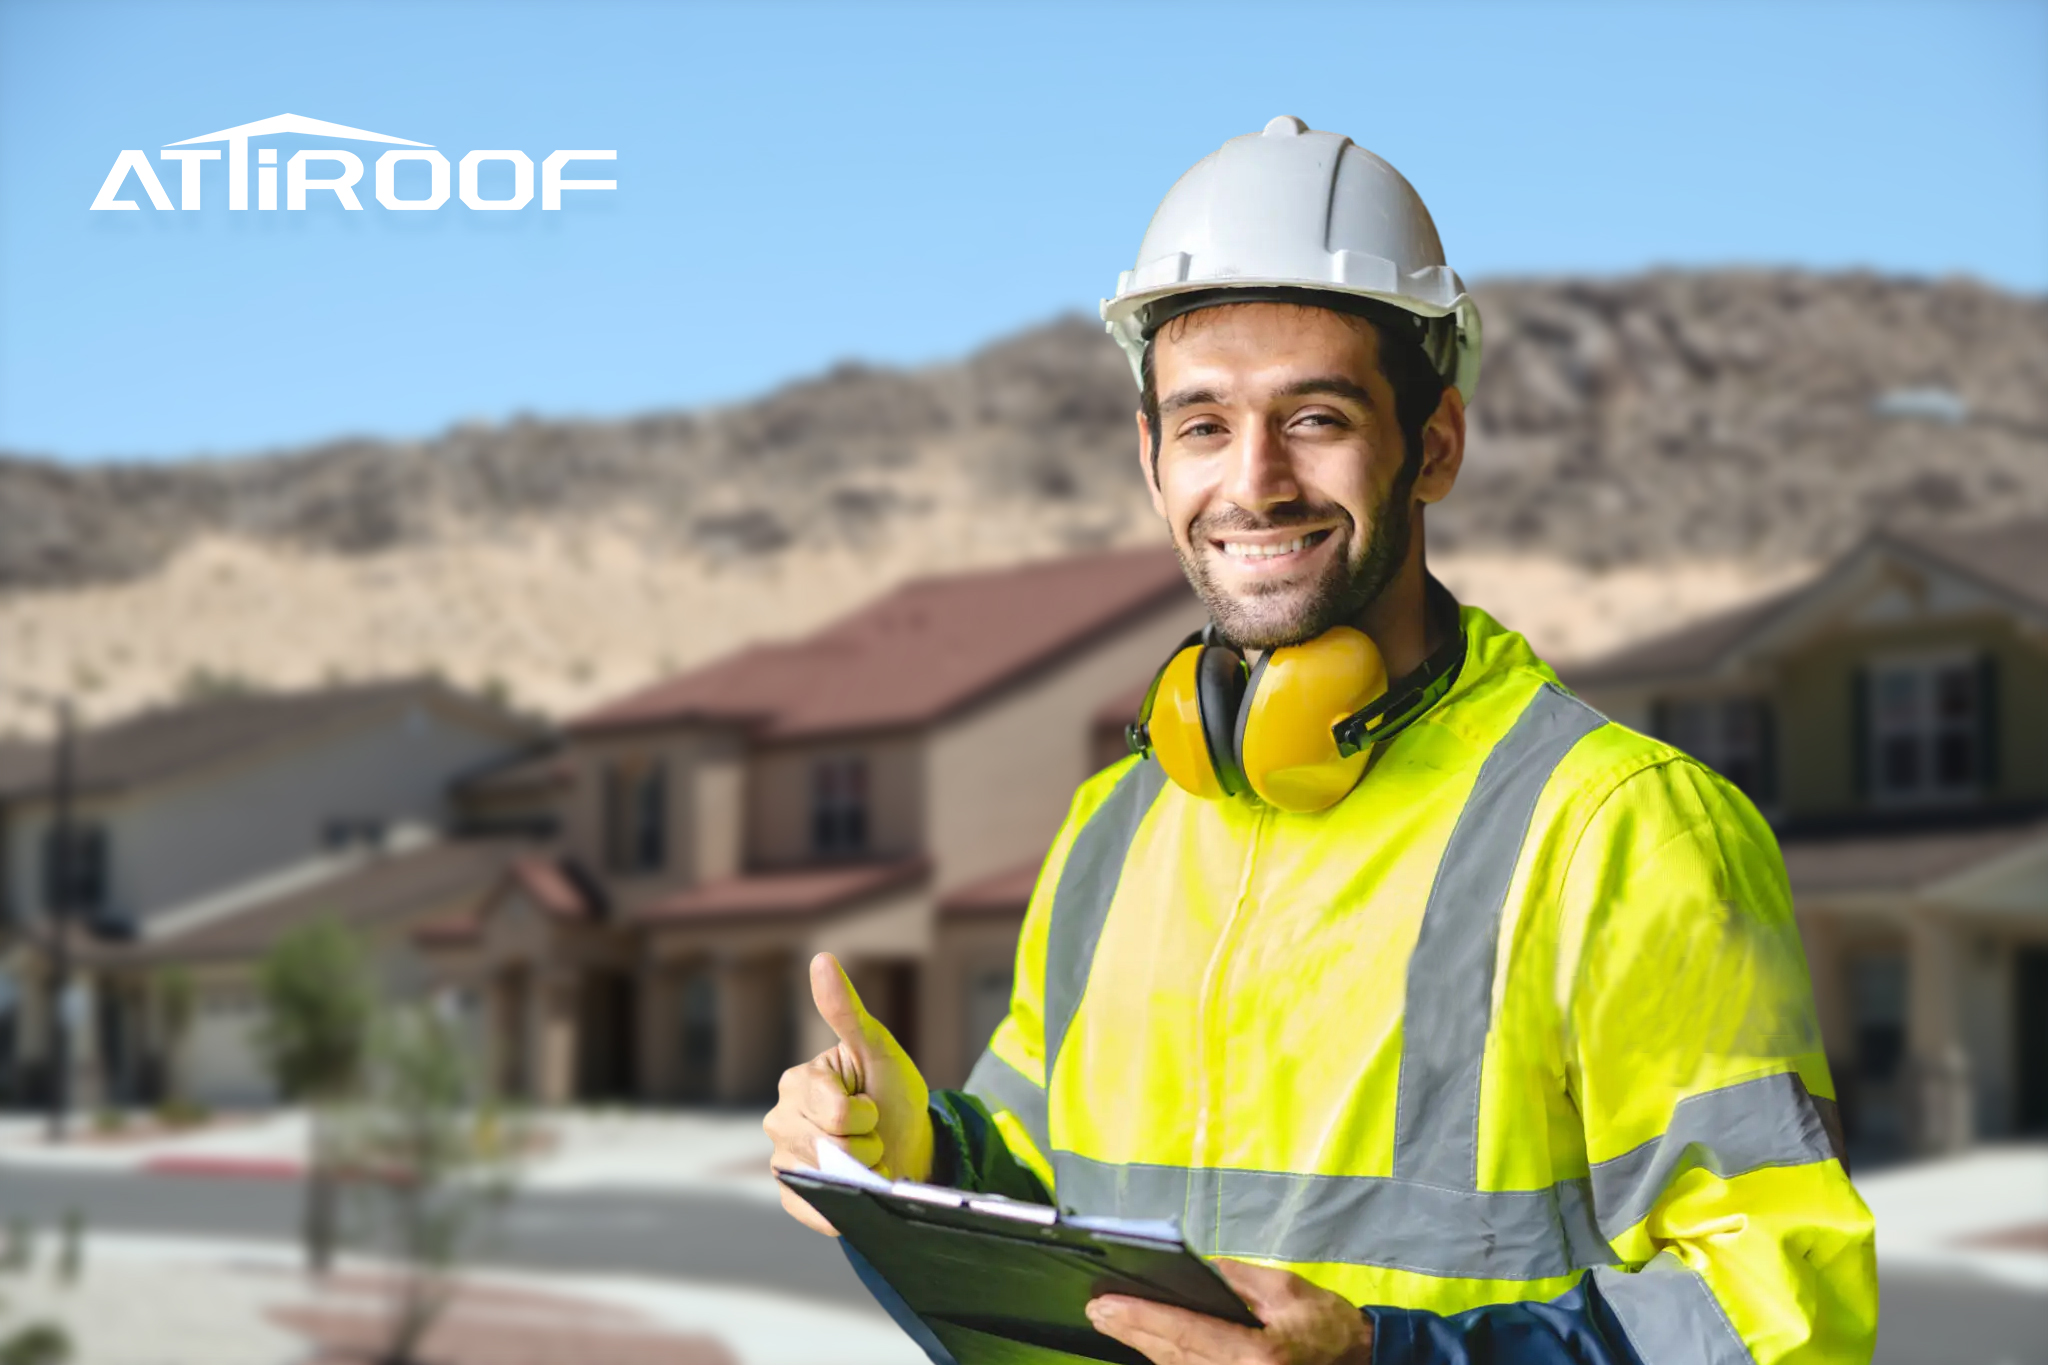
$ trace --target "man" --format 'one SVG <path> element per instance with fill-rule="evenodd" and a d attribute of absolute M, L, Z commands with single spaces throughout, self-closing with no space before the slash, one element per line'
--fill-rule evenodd
<path fill-rule="evenodd" d="M 1012 1007 L 963 1093 L 932 1093 L 826 956 L 813 963 L 814 994 L 840 1045 L 787 1075 L 767 1124 L 779 1166 L 808 1164 L 822 1135 L 878 1169 L 1109 1214 L 1174 1218 L 1266 1324 L 1262 1332 L 1115 1295 L 1090 1304 L 1096 1327 L 1162 1365 L 1202 1362 L 1636 1362 L 1658 1365 L 1868 1360 L 1877 1313 L 1872 1222 L 1843 1170 L 1828 1077 L 1781 860 L 1767 825 L 1729 784 L 1678 752 L 1609 722 L 1571 697 L 1520 637 L 1449 598 L 1424 569 L 1424 511 L 1456 483 L 1480 352 L 1478 312 L 1444 259 L 1426 209 L 1393 168 L 1343 139 L 1282 118 L 1200 163 L 1169 193 L 1105 316 L 1140 377 L 1139 452 L 1154 501 L 1214 624 L 1161 672 L 1136 755 L 1084 783 L 1046 862 L 1021 937 Z M 785 1193 L 792 1214 L 827 1232 L 818 1214 Z"/>

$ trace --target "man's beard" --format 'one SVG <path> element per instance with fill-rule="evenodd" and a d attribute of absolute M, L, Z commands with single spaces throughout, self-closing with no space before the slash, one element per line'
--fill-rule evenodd
<path fill-rule="evenodd" d="M 1329 534 L 1344 536 L 1346 554 L 1334 556 L 1320 579 L 1306 584 L 1277 584 L 1236 598 L 1225 592 L 1209 574 L 1209 557 L 1176 548 L 1184 569 L 1223 641 L 1239 649 L 1272 649 L 1309 640 L 1335 625 L 1354 622 L 1387 588 L 1406 562 L 1412 530 L 1407 511 L 1411 480 L 1399 479 L 1373 513 L 1371 535 L 1361 557 L 1352 555 L 1358 528 L 1348 512 L 1334 504 L 1290 503 L 1271 509 L 1263 518 L 1233 506 L 1205 515 L 1190 526 L 1189 542 L 1198 547 L 1231 531 L 1273 530 L 1337 519 L 1343 523 Z"/>

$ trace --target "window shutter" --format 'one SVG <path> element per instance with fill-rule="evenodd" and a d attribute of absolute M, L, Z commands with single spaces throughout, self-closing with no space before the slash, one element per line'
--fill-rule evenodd
<path fill-rule="evenodd" d="M 57 826 L 51 822 L 42 832 L 40 853 L 42 909 L 45 916 L 53 916 L 60 910 L 65 899 L 65 884 L 69 879 Z"/>
<path fill-rule="evenodd" d="M 1853 671 L 1851 683 L 1851 705 L 1850 710 L 1853 782 L 1856 796 L 1867 799 L 1872 789 L 1871 756 L 1871 680 L 1868 668 L 1860 666 Z"/>
<path fill-rule="evenodd" d="M 1977 686 L 1979 769 L 1982 791 L 1988 796 L 1996 793 L 2000 784 L 1999 672 L 1997 655 L 1988 651 L 1979 658 Z"/>

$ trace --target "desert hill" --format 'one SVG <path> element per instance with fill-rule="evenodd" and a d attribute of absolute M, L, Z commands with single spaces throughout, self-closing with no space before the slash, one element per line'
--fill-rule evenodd
<path fill-rule="evenodd" d="M 958 363 L 909 372 L 845 365 L 743 405 L 598 423 L 519 419 L 412 442 L 348 441 L 232 459 L 84 467 L 0 455 L 0 680 L 75 691 L 90 715 L 114 714 L 206 686 L 295 684 L 432 669 L 550 711 L 572 708 L 757 637 L 806 629 L 909 575 L 1157 537 L 1134 460 L 1133 392 L 1124 360 L 1093 323 L 1070 317 L 998 343 Z M 1560 654 L 1581 653 L 1784 581 L 1884 521 L 1960 522 L 2048 511 L 2048 303 L 1966 282 L 1726 271 L 1666 272 L 1614 280 L 1500 281 L 1479 289 L 1489 342 L 1465 479 L 1431 521 L 1432 550 L 1452 584 Z M 0 689 L 0 733 L 33 723 Z"/>

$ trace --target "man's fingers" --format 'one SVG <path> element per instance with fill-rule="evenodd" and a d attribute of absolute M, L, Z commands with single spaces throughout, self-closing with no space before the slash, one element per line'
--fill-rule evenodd
<path fill-rule="evenodd" d="M 805 1226 L 829 1236 L 838 1236 L 836 1229 L 814 1209 L 787 1187 L 781 1189 L 781 1201 L 785 1211 Z"/>
<path fill-rule="evenodd" d="M 881 1137 L 871 1134 L 858 1136 L 834 1138 L 860 1165 L 876 1170 L 884 1160 L 884 1145 Z"/>
<path fill-rule="evenodd" d="M 873 1099 L 865 1094 L 847 1094 L 836 1079 L 828 1073 L 819 1073 L 802 1096 L 801 1112 L 805 1118 L 826 1134 L 838 1136 L 855 1136 L 873 1132 L 879 1121 L 879 1110 Z"/>
<path fill-rule="evenodd" d="M 810 975 L 814 1003 L 820 1015 L 843 1044 L 858 1049 L 863 1045 L 868 1017 L 848 978 L 835 957 L 829 953 L 819 953 L 811 960 Z"/>
<path fill-rule="evenodd" d="M 1086 1312 L 1097 1330 L 1139 1351 L 1157 1365 L 1224 1365 L 1230 1363 L 1264 1361 L 1273 1358 L 1272 1344 L 1262 1333 L 1187 1310 L 1120 1295 L 1105 1295 L 1090 1301 Z"/>

